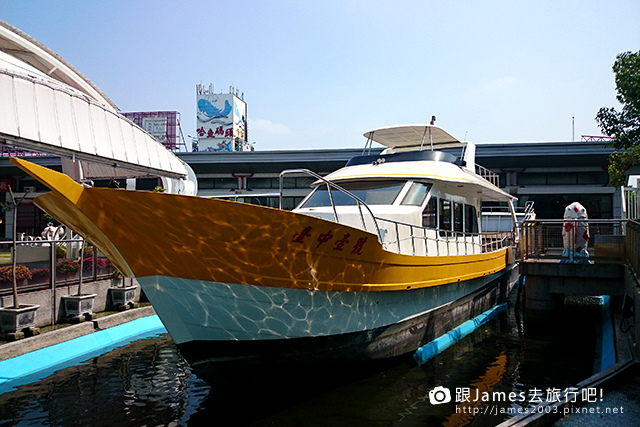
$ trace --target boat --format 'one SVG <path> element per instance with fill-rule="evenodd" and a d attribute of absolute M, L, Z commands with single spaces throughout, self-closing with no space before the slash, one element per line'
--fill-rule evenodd
<path fill-rule="evenodd" d="M 376 129 L 363 134 L 368 139 L 362 154 L 351 159 L 344 167 L 324 177 L 304 169 L 283 170 L 280 181 L 292 174 L 307 174 L 316 178 L 309 195 L 292 211 L 206 197 L 82 186 L 67 176 L 15 157 L 13 163 L 53 190 L 34 199 L 35 204 L 87 239 L 104 252 L 124 275 L 136 278 L 183 356 L 204 380 L 213 378 L 226 367 L 289 365 L 296 363 L 356 363 L 394 358 L 415 351 L 418 347 L 504 300 L 515 271 L 513 247 L 517 238 L 514 230 L 488 233 L 481 231 L 482 201 L 501 202 L 513 208 L 514 197 L 499 188 L 497 176 L 475 164 L 475 144 L 458 140 L 436 125 L 406 125 Z M 386 146 L 381 153 L 372 152 L 373 142 Z"/>

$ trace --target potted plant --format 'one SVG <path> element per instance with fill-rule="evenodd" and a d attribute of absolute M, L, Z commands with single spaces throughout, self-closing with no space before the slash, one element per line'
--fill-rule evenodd
<path fill-rule="evenodd" d="M 17 233 L 16 229 L 17 219 L 17 210 L 18 206 L 24 199 L 29 191 L 26 191 L 21 199 L 16 201 L 10 185 L 9 192 L 11 198 L 13 211 L 12 238 L 12 262 L 11 273 L 13 293 L 13 307 L 7 307 L 0 309 L 0 330 L 7 340 L 16 340 L 24 337 L 24 335 L 34 335 L 38 333 L 38 329 L 35 327 L 36 321 L 36 311 L 40 306 L 33 304 L 27 305 L 20 305 L 18 299 L 18 289 L 17 282 L 19 278 L 17 261 L 16 257 L 17 249 Z M 31 279 L 31 274 L 26 266 L 21 266 L 21 279 Z"/>
<path fill-rule="evenodd" d="M 137 285 L 130 284 L 130 286 L 126 286 L 126 279 L 118 269 L 115 269 L 112 275 L 112 287 L 109 288 L 109 294 L 111 303 L 110 308 L 122 311 L 135 307 L 135 293 Z"/>
<path fill-rule="evenodd" d="M 39 305 L 20 305 L 17 307 L 8 307 L 0 308 L 0 329 L 7 340 L 14 340 L 37 333 L 37 328 L 35 328 L 35 313 Z M 25 281 L 32 279 L 32 272 L 25 266 L 17 263 L 15 271 L 15 275 L 16 281 Z M 8 284 L 13 282 L 13 266 L 0 267 L 0 283 Z"/>
<path fill-rule="evenodd" d="M 76 295 L 68 295 L 62 296 L 63 303 L 65 311 L 65 316 L 69 318 L 72 322 L 77 323 L 87 320 L 91 320 L 93 315 L 93 309 L 95 294 L 82 294 L 82 287 L 83 279 L 82 275 L 84 254 L 84 239 L 81 244 L 80 257 L 80 263 L 70 260 L 66 260 L 60 263 L 61 264 L 61 270 L 73 270 L 80 271 L 78 289 Z"/>

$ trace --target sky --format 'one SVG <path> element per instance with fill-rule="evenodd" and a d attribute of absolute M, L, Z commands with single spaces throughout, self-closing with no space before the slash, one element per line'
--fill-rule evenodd
<path fill-rule="evenodd" d="M 600 107 L 621 107 L 617 101 L 612 66 L 619 52 L 640 51 L 640 0 L 437 1 L 339 0 L 306 1 L 280 0 L 189 1 L 139 0 L 80 1 L 62 0 L 0 0 L 0 19 L 29 34 L 71 63 L 106 94 L 122 112 L 170 110 L 180 111 L 183 136 L 196 135 L 196 84 L 213 85 L 215 93 L 227 93 L 231 85 L 243 93 L 248 106 L 248 134 L 256 150 L 355 148 L 365 146 L 364 132 L 384 126 L 428 123 L 435 114 L 437 124 L 459 139 L 482 142 L 570 141 L 601 133 L 594 118 Z"/>

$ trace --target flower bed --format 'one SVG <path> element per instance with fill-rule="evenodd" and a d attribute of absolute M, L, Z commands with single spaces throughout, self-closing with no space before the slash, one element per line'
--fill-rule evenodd
<path fill-rule="evenodd" d="M 26 279 L 28 280 L 32 278 L 32 274 L 28 267 L 19 263 L 16 267 L 16 280 L 22 280 Z M 0 281 L 13 281 L 13 266 L 5 266 L 0 268 Z"/>

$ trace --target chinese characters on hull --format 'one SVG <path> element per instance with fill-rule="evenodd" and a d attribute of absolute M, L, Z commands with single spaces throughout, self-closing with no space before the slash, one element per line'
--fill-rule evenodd
<path fill-rule="evenodd" d="M 322 245 L 327 244 L 331 245 L 333 251 L 350 251 L 351 254 L 357 255 L 361 255 L 364 247 L 368 239 L 367 237 L 358 238 L 355 242 L 350 233 L 346 233 L 334 236 L 333 232 L 329 230 L 325 232 L 312 233 L 313 227 L 307 226 L 299 232 L 292 235 L 292 242 L 297 243 L 304 243 L 308 237 L 310 241 L 315 239 L 316 246 L 314 247 L 318 248 Z"/>

